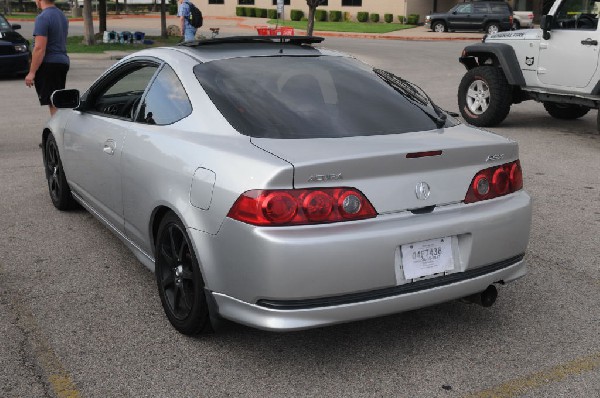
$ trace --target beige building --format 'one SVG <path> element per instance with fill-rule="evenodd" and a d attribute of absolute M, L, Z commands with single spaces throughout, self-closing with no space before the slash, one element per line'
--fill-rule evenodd
<path fill-rule="evenodd" d="M 464 0 L 327 0 L 318 9 L 329 11 L 334 10 L 349 14 L 354 21 L 358 12 L 363 11 L 380 14 L 380 20 L 383 20 L 384 14 L 388 13 L 394 15 L 394 22 L 398 21 L 398 16 L 407 16 L 411 14 L 418 14 L 420 23 L 424 21 L 426 15 L 432 12 L 444 12 Z M 277 8 L 277 0 L 192 0 L 202 11 L 205 16 L 225 16 L 230 17 L 236 15 L 236 7 L 240 6 L 273 9 Z M 285 0 L 284 11 L 285 19 L 289 19 L 291 9 L 297 9 L 304 11 L 308 16 L 308 7 L 305 0 Z M 532 10 L 539 7 L 537 3 L 542 0 L 508 0 L 509 4 L 519 10 Z"/>
<path fill-rule="evenodd" d="M 459 1 L 453 0 L 327 0 L 325 5 L 319 6 L 318 9 L 329 11 L 335 10 L 349 13 L 352 19 L 356 19 L 356 14 L 361 11 L 380 14 L 380 19 L 383 20 L 384 14 L 388 13 L 394 15 L 394 22 L 397 22 L 397 16 L 407 16 L 410 14 L 419 14 L 422 23 L 426 15 L 434 10 L 446 11 Z M 236 16 L 236 7 L 240 6 L 273 9 L 277 8 L 277 0 L 192 0 L 202 11 L 205 16 Z M 308 7 L 305 0 L 285 0 L 284 12 L 285 14 L 285 19 L 290 19 L 290 10 L 297 9 L 304 11 L 306 16 L 308 13 Z"/>

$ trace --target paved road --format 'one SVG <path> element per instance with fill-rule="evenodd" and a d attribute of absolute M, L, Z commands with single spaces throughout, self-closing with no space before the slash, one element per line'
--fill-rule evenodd
<path fill-rule="evenodd" d="M 34 90 L 26 88 L 21 80 L 0 80 L 2 119 L 0 137 L 0 355 L 5 366 L 0 367 L 0 397 L 115 397 L 230 396 L 253 397 L 308 396 L 345 397 L 600 397 L 600 262 L 600 140 L 592 113 L 576 121 L 560 121 L 550 118 L 538 103 L 515 105 L 507 120 L 493 132 L 519 140 L 526 188 L 534 198 L 534 220 L 527 260 L 530 266 L 529 276 L 499 290 L 499 301 L 490 309 L 454 302 L 383 318 L 296 333 L 274 334 L 232 324 L 220 334 L 191 338 L 177 334 L 163 316 L 153 277 L 108 231 L 84 211 L 60 213 L 50 203 L 41 166 L 39 133 L 48 116 L 36 104 Z M 456 61 L 463 44 L 328 39 L 325 46 L 347 51 L 376 66 L 386 68 L 423 86 L 442 107 L 456 111 L 456 88 L 464 70 Z M 69 87 L 84 88 L 113 61 L 74 59 L 68 82 Z"/>

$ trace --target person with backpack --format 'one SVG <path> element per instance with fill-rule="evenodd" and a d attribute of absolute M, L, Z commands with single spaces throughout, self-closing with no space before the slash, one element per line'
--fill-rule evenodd
<path fill-rule="evenodd" d="M 202 24 L 202 15 L 199 9 L 192 3 L 188 0 L 179 0 L 178 12 L 178 16 L 180 20 L 180 25 L 181 31 L 185 41 L 190 41 L 195 40 L 196 31 Z"/>

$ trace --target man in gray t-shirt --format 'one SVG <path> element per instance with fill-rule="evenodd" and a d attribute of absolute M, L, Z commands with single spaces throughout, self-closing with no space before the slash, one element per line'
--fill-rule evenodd
<path fill-rule="evenodd" d="M 54 91 L 65 88 L 66 78 L 69 67 L 69 58 L 66 52 L 66 40 L 68 32 L 68 21 L 63 12 L 54 5 L 54 0 L 35 0 L 36 4 L 43 11 L 35 18 L 34 33 L 34 48 L 29 72 L 25 79 L 25 84 L 29 87 L 35 86 L 41 106 L 48 104 L 51 116 L 56 112 L 50 101 L 50 97 Z"/>

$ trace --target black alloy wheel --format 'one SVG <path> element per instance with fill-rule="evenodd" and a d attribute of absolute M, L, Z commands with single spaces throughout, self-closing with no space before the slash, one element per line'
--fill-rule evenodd
<path fill-rule="evenodd" d="M 44 148 L 44 154 L 43 158 L 46 178 L 48 183 L 49 193 L 54 206 L 60 210 L 67 210 L 76 206 L 76 203 L 73 198 L 65 176 L 57 144 L 53 135 L 49 135 L 46 140 Z"/>
<path fill-rule="evenodd" d="M 207 303 L 204 294 L 204 284 L 194 251 L 184 225 L 174 213 L 170 212 L 163 219 L 159 227 L 156 240 L 155 273 L 160 298 L 165 312 L 172 325 L 181 333 L 187 335 L 192 335 L 211 330 Z"/>

